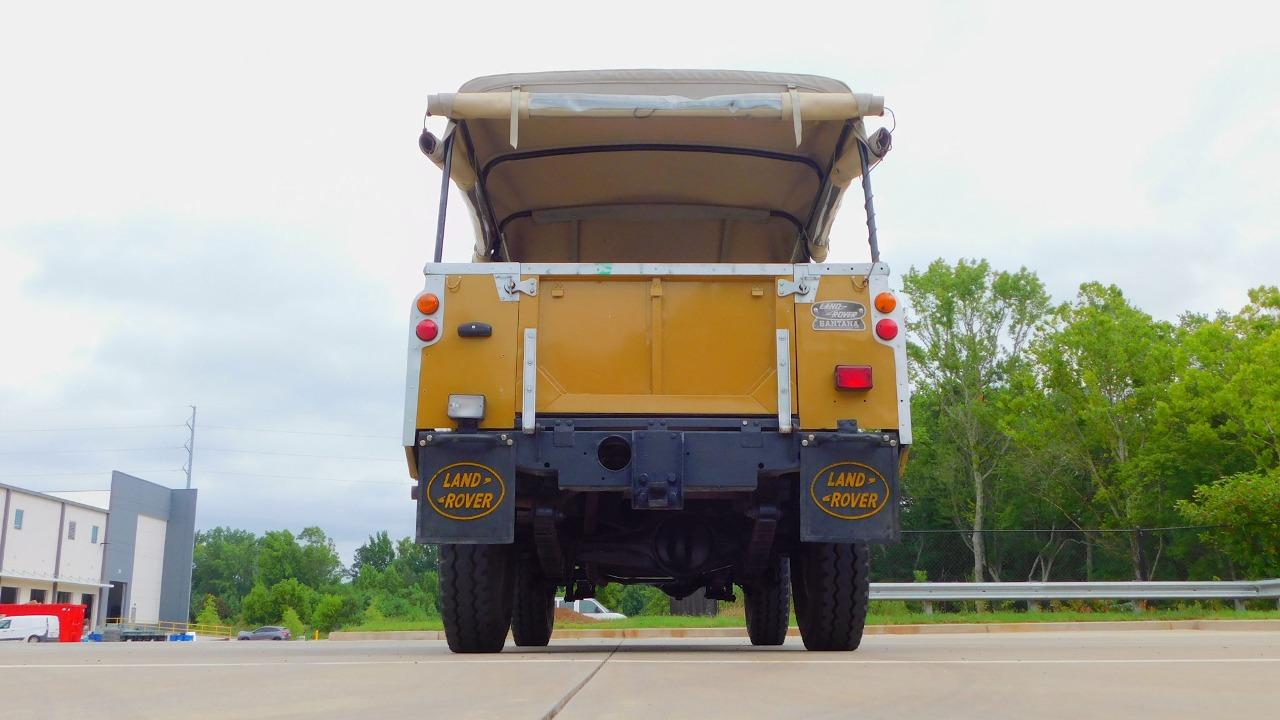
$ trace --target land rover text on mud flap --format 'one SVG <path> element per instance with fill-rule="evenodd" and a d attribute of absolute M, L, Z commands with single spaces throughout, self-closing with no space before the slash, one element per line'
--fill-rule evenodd
<path fill-rule="evenodd" d="M 783 643 L 792 602 L 806 648 L 852 650 L 860 643 L 867 606 L 869 545 L 899 538 L 900 475 L 911 439 L 902 314 L 879 257 L 868 171 L 890 148 L 888 131 L 867 132 L 863 118 L 883 114 L 883 99 L 819 76 L 679 70 L 560 72 L 483 77 L 428 100 L 428 114 L 448 119 L 440 137 L 424 129 L 419 147 L 443 172 L 434 259 L 410 311 L 404 443 L 417 506 L 417 541 L 441 545 L 442 606 L 448 644 L 457 652 L 499 652 L 510 629 L 518 646 L 541 646 L 549 641 L 558 586 L 567 601 L 590 597 L 604 583 L 646 583 L 678 598 L 703 588 L 710 598 L 730 599 L 734 583 L 743 588 L 750 639 L 761 646 Z M 870 264 L 826 264 L 829 231 L 843 195 L 860 182 L 870 245 Z M 461 192 L 476 230 L 472 263 L 441 263 L 450 179 Z"/>

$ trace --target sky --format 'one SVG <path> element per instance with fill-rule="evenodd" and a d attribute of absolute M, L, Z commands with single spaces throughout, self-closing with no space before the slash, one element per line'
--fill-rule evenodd
<path fill-rule="evenodd" d="M 320 525 L 346 557 L 375 530 L 411 535 L 414 511 L 400 443 L 407 315 L 433 242 L 439 173 L 416 149 L 427 97 L 484 74 L 569 69 L 676 67 L 804 72 L 841 78 L 857 91 L 883 95 L 895 115 L 894 150 L 873 174 L 882 254 L 897 273 L 935 259 L 986 258 L 998 269 L 1029 267 L 1064 301 L 1086 280 L 1118 284 L 1137 305 L 1159 318 L 1240 308 L 1250 287 L 1280 283 L 1280 16 L 1270 3 L 1101 3 L 674 3 L 239 3 L 22 3 L 6 9 L 0 42 L 0 482 L 41 490 L 104 488 L 113 468 L 181 488 L 189 405 L 199 406 L 193 483 L 200 490 L 198 524 L 263 530 Z M 860 203 L 848 201 L 832 234 L 832 262 L 867 258 Z M 470 224 L 458 211 L 450 215 L 446 261 L 469 258 Z"/>

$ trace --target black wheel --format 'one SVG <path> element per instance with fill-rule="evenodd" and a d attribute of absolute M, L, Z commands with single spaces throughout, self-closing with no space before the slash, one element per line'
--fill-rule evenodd
<path fill-rule="evenodd" d="M 511 630 L 515 645 L 523 647 L 541 647 L 549 644 L 554 622 L 556 585 L 547 580 L 536 557 L 532 555 L 520 555 L 516 560 Z"/>
<path fill-rule="evenodd" d="M 869 549 L 865 543 L 804 543 L 792 559 L 792 585 L 798 624 L 805 647 L 810 651 L 856 650 L 862 638 L 868 606 L 869 584 Z"/>
<path fill-rule="evenodd" d="M 502 650 L 512 617 L 513 567 L 510 545 L 447 545 L 440 545 L 440 576 L 442 615 L 448 647 L 455 653 L 496 653 Z"/>
<path fill-rule="evenodd" d="M 770 568 L 753 581 L 743 586 L 747 628 L 751 644 L 758 646 L 776 646 L 784 643 L 788 629 L 791 593 L 790 582 L 790 565 L 786 556 L 779 556 L 771 564 Z"/>

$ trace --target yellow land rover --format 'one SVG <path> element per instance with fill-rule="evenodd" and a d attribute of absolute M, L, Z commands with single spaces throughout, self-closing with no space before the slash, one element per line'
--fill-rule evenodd
<path fill-rule="evenodd" d="M 509 629 L 520 647 L 548 644 L 558 586 L 567 600 L 588 597 L 603 583 L 645 583 L 678 598 L 702 589 L 709 598 L 731 599 L 735 583 L 743 589 L 749 635 L 755 645 L 783 643 L 793 602 L 804 645 L 813 650 L 850 650 L 860 644 L 868 598 L 868 543 L 897 541 L 899 534 L 899 475 L 911 438 L 902 315 L 878 251 L 868 170 L 888 152 L 891 137 L 884 129 L 869 133 L 863 118 L 883 115 L 883 99 L 823 77 L 752 72 L 639 70 L 516 74 L 478 78 L 454 93 L 430 96 L 427 113 L 449 120 L 440 137 L 424 130 L 419 147 L 443 172 L 434 258 L 410 310 L 404 445 L 414 486 L 418 542 L 440 544 L 443 617 L 449 646 L 456 652 L 500 652 Z M 845 191 L 859 182 L 870 243 L 870 264 L 826 264 L 830 228 Z M 465 198 L 475 231 L 472 263 L 441 263 L 450 178 Z"/>

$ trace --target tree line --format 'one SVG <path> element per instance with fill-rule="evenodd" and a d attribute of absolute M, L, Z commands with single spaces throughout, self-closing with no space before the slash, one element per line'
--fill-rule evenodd
<path fill-rule="evenodd" d="M 296 535 L 288 530 L 269 531 L 260 536 L 246 530 L 218 527 L 196 534 L 193 562 L 192 615 L 198 623 L 247 625 L 292 624 L 297 636 L 305 626 L 325 632 L 360 622 L 393 618 L 416 620 L 439 615 L 438 549 L 417 544 L 407 537 L 393 542 L 385 531 L 374 534 L 356 550 L 351 567 L 344 567 L 332 540 L 319 527 L 308 527 Z"/>
<path fill-rule="evenodd" d="M 1085 546 L 1074 562 L 1088 564 L 1095 550 L 1125 559 L 1108 573 L 1140 580 L 1168 577 L 1274 577 L 1280 574 L 1280 292 L 1273 286 L 1249 290 L 1249 302 L 1237 312 L 1186 312 L 1175 322 L 1156 319 L 1130 302 L 1118 287 L 1092 282 L 1082 284 L 1073 300 L 1055 304 L 1033 271 L 996 271 L 985 261 L 962 260 L 954 264 L 940 260 L 905 274 L 914 441 L 904 479 L 904 529 L 956 529 L 972 561 L 971 580 L 1084 579 L 1099 573 L 1055 561 L 1069 543 Z M 988 542 L 999 530 L 1037 530 L 1037 547 L 1010 557 L 993 551 Z M 1135 531 L 1196 525 L 1184 533 Z"/>
<path fill-rule="evenodd" d="M 414 621 L 440 617 L 438 547 L 418 544 L 407 537 L 394 542 L 386 531 L 377 532 L 356 550 L 350 567 L 344 567 L 332 540 L 319 527 L 308 527 L 296 535 L 288 530 L 269 531 L 260 536 L 245 530 L 218 527 L 196 533 L 191 614 L 197 623 L 216 625 L 246 625 L 285 624 L 299 637 L 308 628 L 328 632 L 346 626 L 389 619 Z M 660 591 L 651 587 L 610 585 L 599 590 L 597 598 L 612 610 L 631 616 L 669 614 L 668 598 Z"/>

